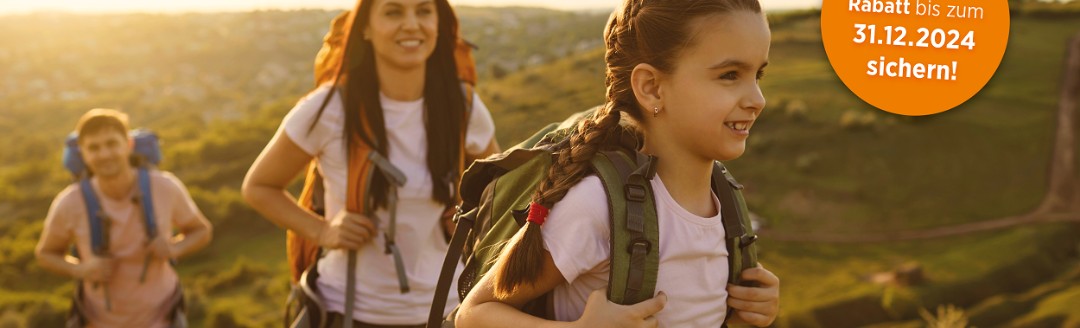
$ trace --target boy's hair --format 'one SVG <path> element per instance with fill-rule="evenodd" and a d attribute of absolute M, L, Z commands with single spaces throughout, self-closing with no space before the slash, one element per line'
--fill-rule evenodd
<path fill-rule="evenodd" d="M 643 122 L 643 114 L 631 86 L 631 73 L 638 64 L 647 63 L 666 73 L 674 72 L 675 61 L 679 54 L 693 43 L 692 23 L 698 18 L 740 10 L 762 13 L 758 0 L 624 0 L 621 6 L 610 16 L 604 32 L 606 73 L 606 103 L 593 117 L 581 121 L 567 143 L 555 150 L 548 174 L 541 182 L 532 201 L 549 209 L 562 199 L 568 190 L 591 172 L 590 162 L 603 144 L 619 135 L 621 115 L 624 111 L 638 122 Z M 518 286 L 535 282 L 539 278 L 543 248 L 541 229 L 538 224 L 529 222 L 510 240 L 502 255 L 504 263 L 494 277 L 496 297 L 504 298 L 514 293 Z"/>
<path fill-rule="evenodd" d="M 128 115 L 120 111 L 112 109 L 97 108 L 90 110 L 79 119 L 76 126 L 76 130 L 80 143 L 84 136 L 104 131 L 112 130 L 117 132 L 126 137 L 129 129 L 129 120 Z"/>

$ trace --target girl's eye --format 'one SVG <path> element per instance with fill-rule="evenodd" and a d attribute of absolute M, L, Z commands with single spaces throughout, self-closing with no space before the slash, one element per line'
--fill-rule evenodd
<path fill-rule="evenodd" d="M 731 71 L 723 74 L 719 77 L 720 79 L 727 80 L 737 80 L 739 76 L 737 71 Z"/>
<path fill-rule="evenodd" d="M 429 8 L 423 8 L 418 10 L 418 15 L 428 15 L 434 12 L 433 11 L 433 10 Z"/>
<path fill-rule="evenodd" d="M 401 11 L 399 10 L 390 10 L 385 13 L 386 16 L 391 17 L 397 17 L 401 15 Z"/>
<path fill-rule="evenodd" d="M 761 70 L 757 72 L 756 79 L 759 80 L 763 79 L 766 74 L 764 70 Z"/>

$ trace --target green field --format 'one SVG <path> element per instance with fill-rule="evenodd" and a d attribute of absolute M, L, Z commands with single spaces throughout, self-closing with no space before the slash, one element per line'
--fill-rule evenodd
<path fill-rule="evenodd" d="M 199 206 L 215 225 L 215 240 L 208 249 L 180 262 L 178 269 L 189 295 L 190 319 L 198 327 L 265 327 L 278 325 L 288 287 L 282 232 L 242 203 L 238 190 L 243 174 L 296 99 L 310 88 L 310 63 L 332 12 L 305 11 L 231 14 L 63 16 L 29 15 L 0 20 L 0 50 L 0 67 L 13 67 L 0 83 L 0 143 L 8 147 L 0 155 L 0 230 L 7 238 L 0 239 L 0 327 L 57 326 L 74 284 L 34 265 L 33 250 L 50 198 L 71 180 L 59 165 L 59 144 L 80 113 L 91 107 L 119 107 L 132 113 L 135 124 L 157 130 L 165 142 L 166 168 L 186 182 Z M 770 232 L 808 235 L 873 235 L 989 220 L 1027 213 L 1040 203 L 1046 190 L 1066 38 L 1080 32 L 1080 15 L 1015 15 L 1005 58 L 990 84 L 972 100 L 943 114 L 909 119 L 875 110 L 848 91 L 831 70 L 821 44 L 816 13 L 793 13 L 771 17 L 774 38 L 767 75 L 761 84 L 769 105 L 756 125 L 746 154 L 728 165 L 744 185 L 751 210 L 760 216 Z M 972 326 L 1078 327 L 1080 316 L 1080 227 L 1073 223 L 1045 223 L 933 240 L 861 244 L 761 241 L 761 262 L 782 279 L 780 327 L 922 327 L 919 311 L 951 303 L 964 310 Z M 495 118 L 499 143 L 505 148 L 528 136 L 534 129 L 603 102 L 603 50 L 597 47 L 605 16 L 524 8 L 468 8 L 461 10 L 467 38 L 479 45 L 480 94 Z M 926 280 L 920 285 L 906 286 L 872 283 L 871 276 L 917 262 Z M 137 42 L 145 42 L 150 50 L 177 49 L 172 55 L 146 61 Z M 112 37 L 73 37 L 78 30 L 105 31 Z M 484 29 L 503 20 L 517 21 L 519 29 Z M 530 43 L 529 35 L 564 35 L 566 39 L 552 38 Z M 179 28 L 192 34 L 153 39 Z M 268 35 L 279 36 L 268 43 L 257 40 Z M 97 79 L 106 74 L 125 78 Z M 70 46 L 84 52 L 64 52 Z M 538 24 L 550 20 L 564 24 Z"/>
<path fill-rule="evenodd" d="M 1008 51 L 992 82 L 972 100 L 948 112 L 928 117 L 901 117 L 877 111 L 850 93 L 833 73 L 820 42 L 817 18 L 794 16 L 773 25 L 774 42 L 763 88 L 769 104 L 756 127 L 745 156 L 728 164 L 746 186 L 751 209 L 761 215 L 772 231 L 806 234 L 877 234 L 974 222 L 1027 213 L 1041 202 L 1047 184 L 1065 40 L 1080 30 L 1080 19 L 1014 19 Z M 932 309 L 941 303 L 973 308 L 994 295 L 1009 295 L 1026 291 L 1077 267 L 1078 231 L 1074 225 L 1055 224 L 928 241 L 866 244 L 820 244 L 764 241 L 762 262 L 783 279 L 781 326 L 842 327 L 918 319 L 917 307 Z M 500 142 L 507 145 L 547 122 L 534 119 L 541 113 L 559 113 L 558 117 L 600 102 L 602 95 L 602 50 L 521 72 L 485 88 L 486 99 L 498 99 L 505 105 L 495 115 L 498 122 L 529 128 L 499 131 Z M 971 313 L 973 322 L 983 326 L 1003 325 L 1016 318 L 1018 325 L 1066 314 L 1060 322 L 1080 323 L 1080 303 L 1072 291 L 1053 291 L 1040 296 L 1050 304 L 1031 301 L 1029 307 L 997 313 Z M 866 277 L 912 261 L 921 265 L 930 282 L 918 287 L 888 287 L 868 282 Z M 858 124 L 845 123 L 845 116 L 864 117 Z M 1065 311 L 1062 303 L 1071 301 L 1074 307 Z"/>

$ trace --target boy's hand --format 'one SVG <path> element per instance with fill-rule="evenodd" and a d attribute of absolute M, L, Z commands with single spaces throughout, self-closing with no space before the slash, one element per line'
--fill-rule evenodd
<path fill-rule="evenodd" d="M 75 274 L 76 278 L 89 282 L 104 282 L 110 279 L 113 270 L 114 260 L 107 258 L 103 258 L 96 256 L 89 256 L 79 264 L 76 268 Z"/>
<path fill-rule="evenodd" d="M 148 246 L 151 253 L 156 257 L 162 259 L 175 259 L 175 252 L 169 239 L 171 238 L 162 237 L 160 235 L 150 242 Z"/>

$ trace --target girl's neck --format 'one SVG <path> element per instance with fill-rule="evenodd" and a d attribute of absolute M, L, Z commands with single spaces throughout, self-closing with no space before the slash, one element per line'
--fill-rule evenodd
<path fill-rule="evenodd" d="M 713 199 L 711 187 L 712 160 L 701 157 L 688 151 L 684 147 L 677 144 L 666 134 L 645 132 L 647 136 L 642 151 L 659 158 L 656 171 L 662 178 L 664 186 L 675 201 L 687 211 L 701 217 L 714 217 L 718 212 Z"/>
<path fill-rule="evenodd" d="M 426 65 L 420 65 L 420 67 L 406 68 L 402 68 L 387 64 L 382 63 L 376 58 L 376 69 L 379 82 L 379 88 L 383 95 L 391 99 L 399 101 L 414 101 L 422 98 L 424 89 L 426 69 Z"/>

